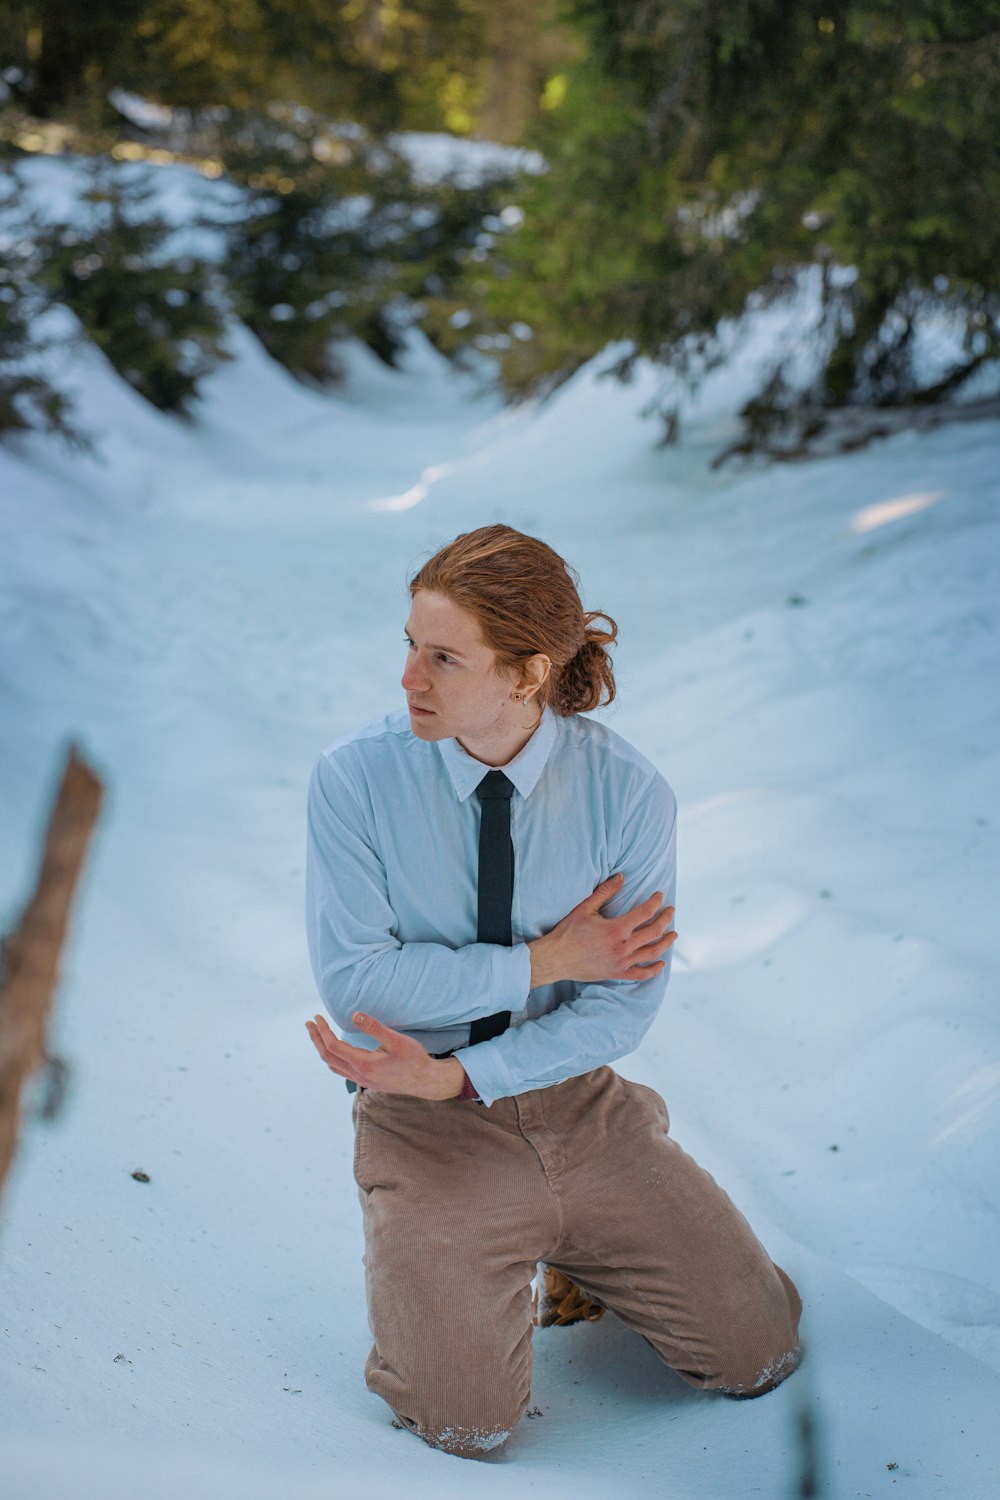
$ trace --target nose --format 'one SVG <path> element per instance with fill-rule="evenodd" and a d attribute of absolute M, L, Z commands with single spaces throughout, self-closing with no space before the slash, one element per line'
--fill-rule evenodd
<path fill-rule="evenodd" d="M 401 682 L 403 689 L 408 692 L 412 691 L 419 692 L 426 691 L 429 685 L 424 668 L 419 664 L 418 653 L 409 651 Z"/>

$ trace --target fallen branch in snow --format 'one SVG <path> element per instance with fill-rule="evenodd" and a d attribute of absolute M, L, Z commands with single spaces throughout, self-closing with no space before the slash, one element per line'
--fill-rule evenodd
<path fill-rule="evenodd" d="M 89 840 L 98 815 L 103 790 L 100 779 L 71 746 L 48 830 L 36 889 L 15 930 L 2 941 L 0 972 L 0 1187 L 4 1181 L 15 1151 L 21 1093 L 25 1083 L 46 1055 L 45 1039 L 47 1020 L 58 977 L 59 963 L 68 927 L 71 906 Z"/>
<path fill-rule="evenodd" d="M 786 443 L 777 435 L 756 440 L 743 436 L 715 455 L 709 466 L 715 471 L 736 458 L 751 461 L 760 466 L 773 462 L 792 463 L 829 457 L 861 450 L 873 442 L 905 431 L 928 432 L 948 423 L 994 420 L 1000 415 L 1000 397 L 990 396 L 974 400 L 927 405 L 916 404 L 891 407 L 847 407 L 796 413 L 794 426 Z"/>

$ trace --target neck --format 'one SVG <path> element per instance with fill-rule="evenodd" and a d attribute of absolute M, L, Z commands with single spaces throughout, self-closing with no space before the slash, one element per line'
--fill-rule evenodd
<path fill-rule="evenodd" d="M 531 738 L 539 726 L 543 715 L 540 713 L 528 727 L 515 723 L 493 735 L 472 742 L 456 735 L 456 742 L 472 757 L 487 766 L 496 768 L 506 764 L 515 757 Z"/>

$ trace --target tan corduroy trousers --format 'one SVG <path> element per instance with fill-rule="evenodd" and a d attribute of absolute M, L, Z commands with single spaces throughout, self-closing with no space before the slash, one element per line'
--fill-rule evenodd
<path fill-rule="evenodd" d="M 667 1110 L 658 1094 L 603 1067 L 554 1086 L 499 1100 L 490 1107 L 473 1102 L 433 1102 L 360 1090 L 355 1099 L 355 1173 L 364 1214 L 366 1287 L 374 1343 L 365 1370 L 367 1386 L 386 1401 L 403 1424 L 434 1446 L 464 1457 L 479 1457 L 501 1444 L 529 1405 L 532 1364 L 532 1282 L 539 1261 L 559 1268 L 649 1342 L 665 1363 L 695 1387 L 744 1396 L 764 1393 L 790 1374 L 798 1362 L 797 1329 L 802 1302 L 787 1275 L 773 1263 L 727 1195 L 669 1136 Z"/>

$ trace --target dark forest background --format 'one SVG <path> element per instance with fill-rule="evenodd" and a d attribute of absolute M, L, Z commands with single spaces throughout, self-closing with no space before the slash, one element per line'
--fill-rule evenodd
<path fill-rule="evenodd" d="M 201 379 L 226 353 L 226 324 L 238 317 L 297 378 L 322 386 L 338 379 L 337 343 L 355 336 L 392 364 L 414 322 L 453 361 L 492 360 L 511 399 L 551 391 L 611 341 L 620 349 L 619 376 L 645 355 L 691 382 L 725 355 L 725 323 L 789 294 L 810 267 L 820 289 L 817 311 L 801 329 L 800 345 L 769 370 L 743 413 L 747 448 L 800 446 L 843 410 L 914 411 L 951 399 L 1000 349 L 1000 0 L 820 0 L 293 0 L 0 0 L 0 432 L 44 425 L 73 434 L 73 416 L 46 357 L 46 313 L 63 305 L 138 392 L 164 410 L 193 413 Z M 399 132 L 440 132 L 528 149 L 539 157 L 517 171 L 510 153 L 433 183 L 414 171 Z M 205 220 L 206 240 L 176 232 L 155 192 L 155 170 L 174 163 L 234 189 Z M 42 154 L 79 157 L 80 212 L 49 214 L 31 190 L 30 163 Z M 929 372 L 914 350 L 928 318 L 947 318 L 959 335 L 947 363 Z M 675 411 L 662 410 L 665 437 L 675 431 Z"/>

